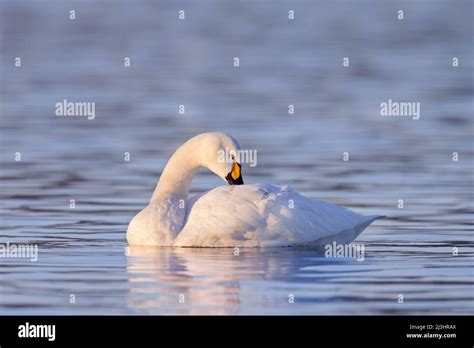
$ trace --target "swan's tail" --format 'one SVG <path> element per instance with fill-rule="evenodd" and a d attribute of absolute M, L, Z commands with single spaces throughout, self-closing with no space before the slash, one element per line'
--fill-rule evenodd
<path fill-rule="evenodd" d="M 349 243 L 353 241 L 355 239 L 373 222 L 378 219 L 386 217 L 383 215 L 371 215 L 369 216 L 365 216 L 365 219 L 356 225 L 353 230 L 348 236 L 348 240 L 343 241 L 343 243 Z"/>
<path fill-rule="evenodd" d="M 309 244 L 315 246 L 321 246 L 334 243 L 335 242 L 339 244 L 348 244 L 355 240 L 371 223 L 378 219 L 387 217 L 383 215 L 371 215 L 367 216 L 363 216 L 364 219 L 351 228 L 343 231 L 334 235 L 328 236 L 317 240 Z"/>

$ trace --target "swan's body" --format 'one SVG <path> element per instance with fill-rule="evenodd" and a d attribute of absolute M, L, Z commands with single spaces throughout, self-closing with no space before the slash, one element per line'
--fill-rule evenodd
<path fill-rule="evenodd" d="M 235 246 L 250 247 L 310 245 L 315 246 L 333 242 L 342 243 L 351 242 L 371 223 L 380 216 L 362 216 L 342 207 L 304 197 L 290 188 L 266 184 L 222 186 L 188 199 L 188 191 L 193 176 L 200 167 L 205 166 L 222 178 L 228 178 L 233 171 L 233 163 L 222 163 L 213 158 L 220 149 L 238 150 L 239 146 L 234 139 L 223 133 L 205 133 L 191 139 L 177 150 L 168 163 L 160 179 L 149 205 L 144 209 L 131 221 L 127 233 L 128 242 L 133 245 L 175 246 L 184 247 L 231 247 Z"/>

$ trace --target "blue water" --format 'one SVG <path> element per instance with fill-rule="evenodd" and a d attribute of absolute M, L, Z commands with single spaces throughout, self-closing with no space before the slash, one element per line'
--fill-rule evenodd
<path fill-rule="evenodd" d="M 246 1 L 85 1 L 5 1 L 1 1 L 0 176 L 0 243 L 31 243 L 38 246 L 38 261 L 18 258 L 0 258 L 0 314 L 474 314 L 473 171 L 474 167 L 473 120 L 473 3 L 469 1 Z M 203 131 L 225 130 L 237 138 L 244 148 L 258 150 L 258 166 L 242 168 L 246 184 L 259 182 L 290 185 L 307 196 L 343 205 L 363 214 L 380 214 L 388 217 L 371 225 L 355 242 L 365 246 L 364 261 L 348 258 L 326 258 L 322 251 L 290 248 L 264 249 L 242 249 L 237 257 L 232 249 L 127 248 L 125 233 L 128 222 L 148 201 L 168 157 L 186 139 Z M 64 100 L 96 102 L 96 119 L 55 117 L 55 104 Z M 421 119 L 380 116 L 380 103 L 389 100 L 421 102 Z M 203 170 L 193 182 L 193 195 L 222 184 L 222 180 Z M 131 57 L 131 67 L 123 67 L 123 57 Z M 342 57 L 350 57 L 350 67 L 342 67 Z M 186 20 L 178 20 L 178 10 L 185 9 Z M 401 7 L 406 12 L 402 22 L 396 16 Z M 288 21 L 288 9 L 295 10 L 295 20 Z M 14 57 L 21 57 L 22 67 L 14 67 Z M 70 9 L 76 9 L 76 20 L 68 19 Z M 233 67 L 233 57 L 240 57 L 240 68 Z M 288 115 L 288 104 L 295 104 L 295 114 Z M 459 57 L 459 67 L 452 67 L 452 57 Z M 131 162 L 124 161 L 124 152 L 130 152 Z M 350 161 L 342 161 L 344 151 L 349 153 Z M 185 105 L 185 114 L 178 114 L 179 105 Z M 451 159 L 454 151 L 460 156 L 458 162 Z M 16 152 L 21 153 L 21 161 L 15 161 Z"/>

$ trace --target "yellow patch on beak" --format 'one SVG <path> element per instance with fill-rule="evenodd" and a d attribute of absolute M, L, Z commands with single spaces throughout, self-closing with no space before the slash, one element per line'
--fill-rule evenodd
<path fill-rule="evenodd" d="M 241 175 L 240 165 L 236 162 L 234 162 L 233 167 L 231 173 L 231 177 L 235 180 L 237 180 Z"/>

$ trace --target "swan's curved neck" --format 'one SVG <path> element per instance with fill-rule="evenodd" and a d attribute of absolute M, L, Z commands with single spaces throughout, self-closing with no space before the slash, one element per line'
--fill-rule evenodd
<path fill-rule="evenodd" d="M 188 141 L 180 147 L 178 149 L 170 158 L 162 174 L 151 198 L 151 202 L 157 202 L 172 198 L 182 199 L 186 202 L 188 195 L 190 186 L 193 178 L 198 169 L 202 166 L 199 156 L 199 149 L 193 141 Z"/>

